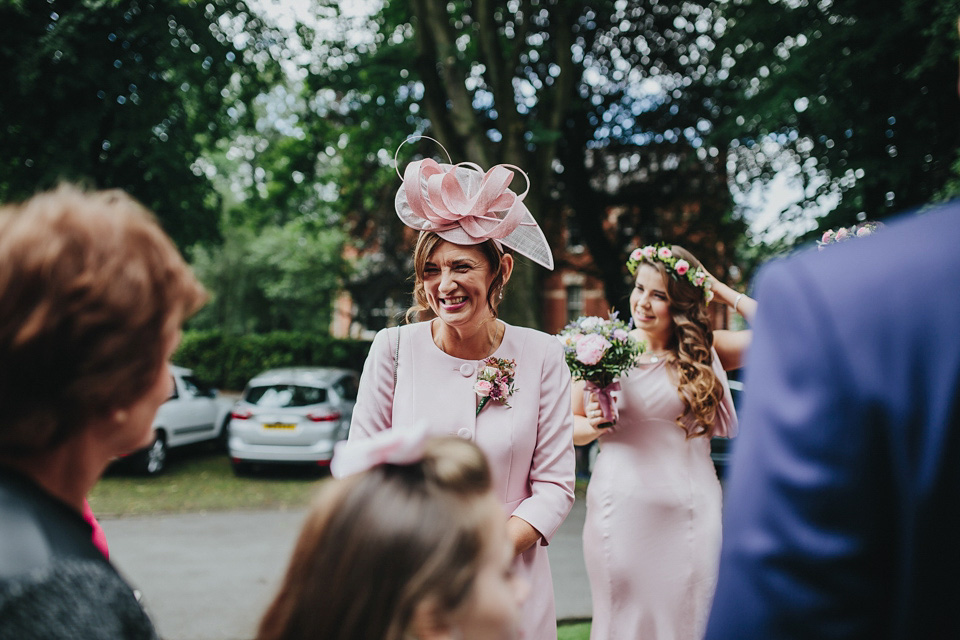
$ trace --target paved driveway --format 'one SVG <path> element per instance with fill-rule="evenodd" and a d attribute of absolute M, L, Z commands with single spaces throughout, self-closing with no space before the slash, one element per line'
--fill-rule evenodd
<path fill-rule="evenodd" d="M 135 588 L 140 590 L 145 604 L 164 640 L 249 640 L 254 637 L 258 620 L 278 587 L 305 515 L 305 510 L 236 512 L 142 517 L 102 521 L 111 551 L 111 558 Z M 590 617 L 590 599 L 580 540 L 585 512 L 584 500 L 578 500 L 570 516 L 561 527 L 549 548 L 557 600 L 557 615 L 561 619 Z"/>

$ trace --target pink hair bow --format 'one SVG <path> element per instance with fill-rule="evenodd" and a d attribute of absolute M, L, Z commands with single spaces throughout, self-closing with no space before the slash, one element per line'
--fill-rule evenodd
<path fill-rule="evenodd" d="M 428 435 L 425 424 L 407 428 L 393 428 L 377 433 L 367 439 L 338 442 L 335 446 L 333 458 L 330 465 L 331 474 L 337 479 L 363 472 L 382 464 L 405 465 L 414 463 L 422 459 L 424 448 Z"/>
<path fill-rule="evenodd" d="M 445 240 L 460 245 L 474 245 L 492 239 L 550 269 L 554 266 L 552 253 L 540 228 L 523 201 L 530 189 L 529 179 L 523 170 L 513 165 L 499 164 L 484 172 L 476 163 L 442 164 L 428 158 L 407 164 L 402 177 L 403 183 L 397 193 L 395 203 L 396 212 L 404 224 L 419 231 L 435 232 Z M 517 171 L 527 180 L 526 190 L 518 194 L 508 188 Z"/>

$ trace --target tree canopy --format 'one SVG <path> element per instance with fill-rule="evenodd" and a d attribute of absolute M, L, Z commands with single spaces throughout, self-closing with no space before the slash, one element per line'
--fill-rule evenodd
<path fill-rule="evenodd" d="M 839 204 L 820 224 L 827 227 L 852 223 L 858 218 L 878 218 L 931 201 L 956 174 L 953 167 L 960 144 L 960 101 L 957 94 L 957 20 L 960 10 L 955 0 L 858 0 L 807 2 L 736 0 L 724 10 L 723 37 L 719 40 L 724 76 L 718 86 L 718 101 L 724 104 L 721 135 L 733 144 L 733 182 L 744 187 L 792 164 L 806 184 L 806 207 L 832 200 Z"/>
<path fill-rule="evenodd" d="M 80 181 L 96 188 L 123 188 L 155 211 L 165 228 L 181 246 L 218 237 L 221 203 L 198 159 L 219 140 L 251 125 L 246 104 L 269 84 L 278 68 L 267 50 L 273 36 L 241 0 L 180 1 L 176 0 L 48 0 L 4 2 L 0 7 L 3 37 L 0 41 L 0 147 L 3 151 L 0 178 L 0 200 L 20 199 L 62 180 Z"/>
<path fill-rule="evenodd" d="M 594 273 L 605 281 L 609 300 L 622 300 L 626 291 L 625 255 L 638 236 L 682 238 L 714 268 L 725 246 L 731 246 L 742 227 L 732 219 L 723 152 L 704 143 L 716 110 L 697 83 L 709 70 L 706 61 L 714 39 L 713 8 L 695 2 L 515 0 L 504 3 L 479 0 L 445 2 L 387 0 L 373 16 L 361 41 L 336 2 L 318 2 L 318 14 L 343 26 L 332 32 L 304 33 L 315 56 L 309 66 L 306 96 L 315 113 L 310 138 L 327 141 L 323 153 L 334 157 L 341 204 L 365 246 L 382 250 L 381 270 L 367 270 L 368 280 L 390 281 L 398 292 L 411 268 L 400 250 L 401 227 L 392 211 L 393 193 L 399 185 L 391 153 L 411 134 L 425 132 L 439 140 L 455 161 L 473 161 L 485 167 L 504 162 L 524 168 L 532 185 L 526 201 L 556 250 L 564 247 L 566 229 L 572 226 L 595 259 Z M 509 297 L 511 318 L 525 324 L 537 324 L 539 274 L 530 266 L 515 273 Z M 443 157 L 434 144 L 401 150 L 400 164 L 410 161 L 415 152 Z M 610 225 L 607 218 L 614 208 L 619 214 L 618 224 Z"/>

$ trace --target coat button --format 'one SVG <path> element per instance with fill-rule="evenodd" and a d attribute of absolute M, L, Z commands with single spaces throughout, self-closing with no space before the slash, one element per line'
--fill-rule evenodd
<path fill-rule="evenodd" d="M 474 365 L 467 363 L 465 363 L 460 366 L 460 373 L 465 377 L 469 377 L 473 375 L 475 370 Z"/>
<path fill-rule="evenodd" d="M 472 435 L 469 429 L 465 428 L 461 428 L 457 433 L 458 436 L 466 440 L 472 440 Z"/>

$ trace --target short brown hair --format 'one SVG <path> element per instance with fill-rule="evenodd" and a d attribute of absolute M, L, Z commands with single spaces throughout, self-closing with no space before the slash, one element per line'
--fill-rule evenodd
<path fill-rule="evenodd" d="M 196 311 L 206 299 L 206 294 L 173 244 L 147 209 L 121 190 L 86 192 L 65 184 L 20 204 L 0 207 L 0 403 L 5 417 L 0 426 L 0 447 L 8 456 L 49 451 L 86 426 L 90 420 L 131 404 L 143 395 L 154 381 L 165 356 L 165 348 L 186 317 Z"/>
<path fill-rule="evenodd" d="M 402 640 L 409 633 L 419 606 L 427 606 L 440 615 L 449 614 L 467 600 L 481 565 L 489 531 L 490 514 L 501 515 L 503 510 L 491 493 L 491 475 L 484 455 L 474 444 L 453 436 L 429 440 L 421 462 L 400 466 L 385 464 L 339 481 L 331 481 L 321 490 L 301 533 L 281 588 L 260 624 L 258 640 L 353 639 Z"/>
<path fill-rule="evenodd" d="M 414 298 L 414 304 L 405 314 L 407 322 L 422 321 L 433 318 L 433 311 L 430 307 L 426 297 L 423 281 L 426 264 L 436 248 L 440 243 L 446 241 L 434 232 L 420 232 L 414 252 L 414 274 L 415 282 L 413 294 Z M 510 250 L 503 250 L 494 240 L 488 240 L 475 246 L 480 248 L 489 265 L 494 276 L 487 293 L 488 306 L 496 318 L 504 282 L 504 276 L 502 264 L 503 257 Z"/>

